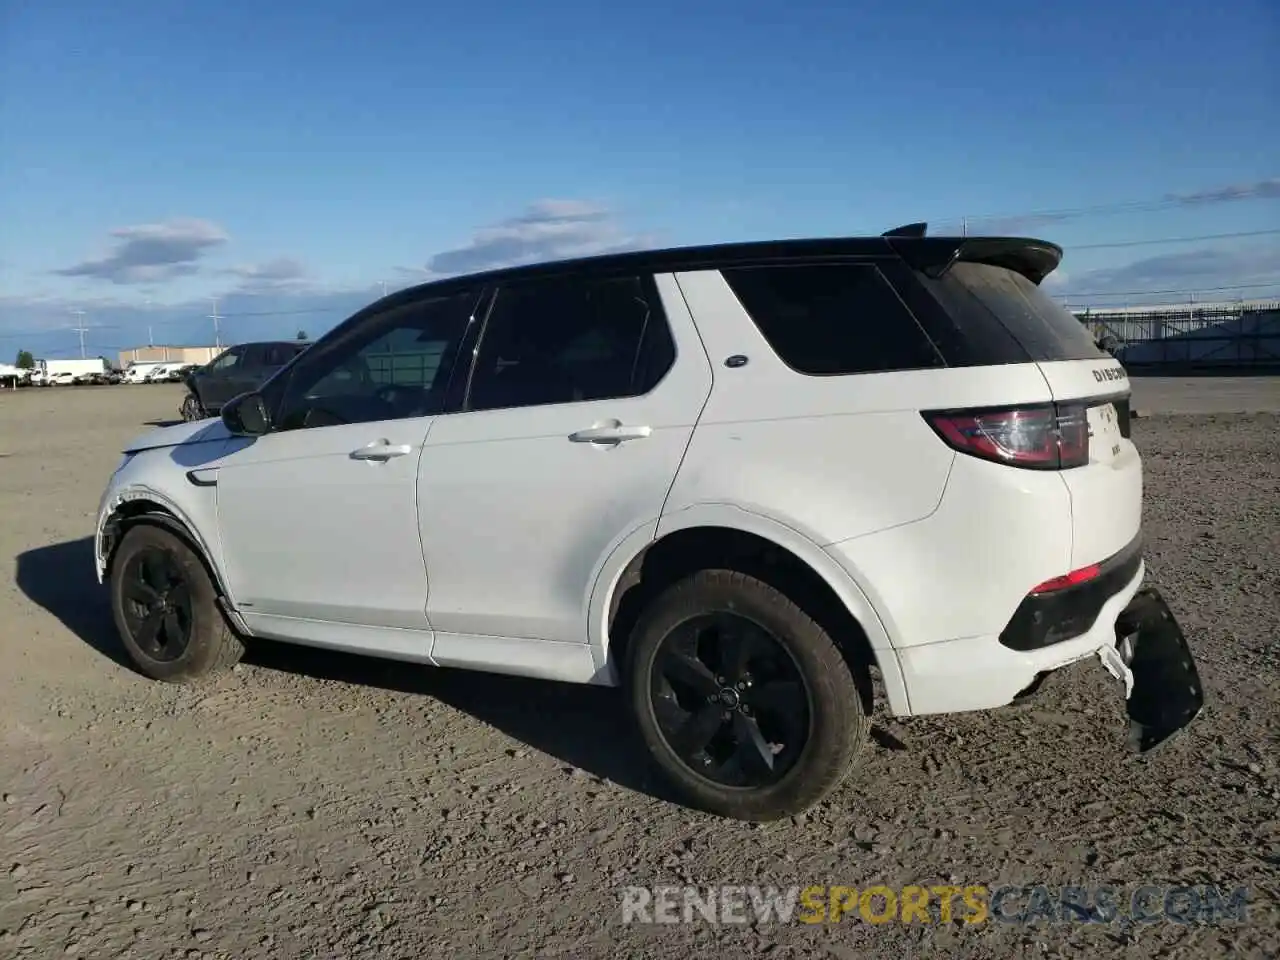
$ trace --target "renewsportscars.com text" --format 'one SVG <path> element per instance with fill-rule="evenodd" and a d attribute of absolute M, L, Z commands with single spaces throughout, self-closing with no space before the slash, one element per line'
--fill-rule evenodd
<path fill-rule="evenodd" d="M 873 924 L 950 923 L 956 920 L 973 925 L 995 922 L 1010 924 L 1068 923 L 1107 924 L 1117 922 L 1240 923 L 1247 922 L 1248 888 L 1223 889 L 1216 886 L 1141 886 L 1131 889 L 1105 886 L 987 885 L 909 885 L 904 887 L 824 885 L 779 887 L 746 885 L 625 887 L 621 894 L 623 923 L 678 924 L 684 923 L 739 924 L 867 922 Z"/>

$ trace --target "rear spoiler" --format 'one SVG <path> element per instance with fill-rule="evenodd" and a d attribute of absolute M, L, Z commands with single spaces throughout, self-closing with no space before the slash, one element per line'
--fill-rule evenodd
<path fill-rule="evenodd" d="M 1063 256 L 1062 248 L 1050 242 L 1027 238 L 1001 237 L 926 237 L 923 224 L 914 224 L 887 232 L 883 236 L 894 252 L 913 268 L 933 278 L 943 277 L 955 262 L 981 263 L 1013 270 L 1038 285 L 1059 266 Z"/>

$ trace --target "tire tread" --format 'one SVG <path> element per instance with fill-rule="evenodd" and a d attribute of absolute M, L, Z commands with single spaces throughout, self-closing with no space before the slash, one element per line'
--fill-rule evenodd
<path fill-rule="evenodd" d="M 141 522 L 126 530 L 113 559 L 112 568 L 117 571 L 134 550 L 148 542 L 172 551 L 179 557 L 190 582 L 196 626 L 187 652 L 175 661 L 154 661 L 142 654 L 127 636 L 117 604 L 115 579 L 110 584 L 113 614 L 124 647 L 139 670 L 152 679 L 173 683 L 188 683 L 216 675 L 230 669 L 242 658 L 245 648 L 241 639 L 230 626 L 220 606 L 217 590 L 198 552 L 186 539 L 158 524 Z"/>
<path fill-rule="evenodd" d="M 695 805 L 734 819 L 766 821 L 800 813 L 830 794 L 839 785 L 866 745 L 870 726 L 855 677 L 843 653 L 821 625 L 782 590 L 750 574 L 730 569 L 704 569 L 667 588 L 650 602 L 639 618 L 629 652 L 627 685 L 641 736 L 663 772 Z M 733 608 L 734 602 L 762 607 L 784 630 L 793 654 L 810 659 L 814 668 L 806 676 L 817 708 L 830 712 L 828 727 L 835 742 L 819 747 L 818 762 L 793 771 L 778 784 L 763 791 L 745 792 L 716 787 L 665 756 L 664 747 L 655 743 L 653 726 L 646 721 L 648 672 L 646 667 L 662 637 L 652 634 L 665 620 L 680 619 L 714 608 Z"/>

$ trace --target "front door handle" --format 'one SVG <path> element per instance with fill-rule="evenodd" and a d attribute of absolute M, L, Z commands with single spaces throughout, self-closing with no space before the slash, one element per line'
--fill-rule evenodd
<path fill-rule="evenodd" d="M 407 444 L 391 444 L 387 439 L 380 439 L 355 450 L 350 453 L 350 457 L 355 460 L 382 461 L 409 454 L 413 448 Z"/>
<path fill-rule="evenodd" d="M 614 445 L 625 441 L 646 438 L 652 434 L 652 428 L 648 426 L 626 426 L 617 421 L 605 424 L 601 424 L 569 434 L 569 441 L 574 442 L 607 444 Z"/>

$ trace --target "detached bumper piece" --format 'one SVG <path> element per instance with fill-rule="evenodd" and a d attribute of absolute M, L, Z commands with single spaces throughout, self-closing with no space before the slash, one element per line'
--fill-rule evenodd
<path fill-rule="evenodd" d="M 1126 703 L 1130 724 L 1128 748 L 1138 753 L 1146 753 L 1161 745 L 1190 724 L 1204 707 L 1204 692 L 1192 654 L 1183 632 L 1159 591 L 1147 587 L 1137 593 L 1118 619 L 1116 626 L 1117 649 L 1132 675 L 1132 690 Z"/>

